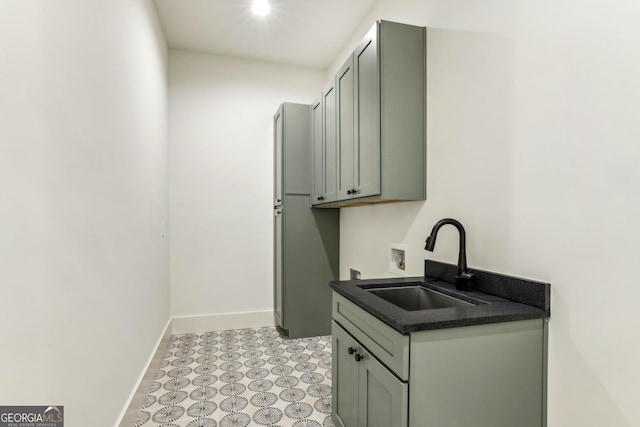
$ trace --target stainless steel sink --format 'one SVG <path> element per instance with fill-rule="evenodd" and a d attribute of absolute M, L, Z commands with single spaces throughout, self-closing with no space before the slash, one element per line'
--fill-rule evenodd
<path fill-rule="evenodd" d="M 456 307 L 465 307 L 474 306 L 475 304 L 464 301 L 421 286 L 406 286 L 398 287 L 394 286 L 389 288 L 367 289 L 368 292 L 377 296 L 407 311 L 425 310 Z"/>

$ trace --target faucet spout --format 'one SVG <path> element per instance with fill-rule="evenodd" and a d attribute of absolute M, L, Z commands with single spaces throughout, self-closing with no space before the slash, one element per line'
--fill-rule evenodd
<path fill-rule="evenodd" d="M 469 282 L 473 279 L 473 275 L 467 271 L 466 248 L 466 234 L 464 228 L 460 222 L 454 219 L 449 218 L 445 218 L 436 223 L 433 228 L 430 235 L 426 238 L 425 250 L 433 252 L 438 232 L 442 226 L 449 224 L 455 226 L 459 233 L 459 249 L 457 271 L 457 275 L 455 276 L 456 286 L 457 290 L 470 290 Z"/>

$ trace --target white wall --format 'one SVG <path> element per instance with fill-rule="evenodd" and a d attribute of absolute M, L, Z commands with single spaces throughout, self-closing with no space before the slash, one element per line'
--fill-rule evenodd
<path fill-rule="evenodd" d="M 0 2 L 0 303 L 0 402 L 4 405 L 65 405 L 66 426 L 112 426 L 117 421 L 167 321 L 169 313 L 168 241 L 159 236 L 159 223 L 168 218 L 166 103 L 166 49 L 151 0 L 122 0 L 108 1 L 64 0 L 53 1 L 23 0 Z"/>
<path fill-rule="evenodd" d="M 281 102 L 311 103 L 320 92 L 327 76 L 323 71 L 175 50 L 169 50 L 169 102 L 171 226 L 171 311 L 173 316 L 191 316 L 264 311 L 272 309 L 273 135 L 272 117 Z"/>
<path fill-rule="evenodd" d="M 552 282 L 549 354 L 549 427 L 640 426 L 640 364 L 640 309 L 640 287 L 633 271 L 639 259 L 640 178 L 640 44 L 640 4 L 632 1 L 607 2 L 599 0 L 523 1 L 382 0 L 362 24 L 334 69 L 376 18 L 430 26 L 428 34 L 427 202 L 342 209 L 341 220 L 341 276 L 347 278 L 349 266 L 361 270 L 365 278 L 387 275 L 388 243 L 407 243 L 409 250 L 408 268 L 411 275 L 421 275 L 424 257 L 455 263 L 457 256 L 457 237 L 454 229 L 443 229 L 433 254 L 423 251 L 424 241 L 434 223 L 445 216 L 459 219 L 467 229 L 469 266 Z"/>

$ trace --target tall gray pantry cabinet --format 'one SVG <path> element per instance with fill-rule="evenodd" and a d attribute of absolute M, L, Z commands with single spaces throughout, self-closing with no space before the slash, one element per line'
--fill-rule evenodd
<path fill-rule="evenodd" d="M 310 171 L 311 105 L 283 103 L 274 116 L 274 316 L 276 324 L 291 338 L 331 334 L 331 292 L 328 281 L 339 279 L 339 210 L 313 209 L 310 202 Z"/>

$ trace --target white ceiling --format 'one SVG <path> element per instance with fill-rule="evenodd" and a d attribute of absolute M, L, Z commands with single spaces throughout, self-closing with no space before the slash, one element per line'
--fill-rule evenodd
<path fill-rule="evenodd" d="M 272 12 L 266 16 L 256 16 L 251 11 L 251 0 L 155 0 L 156 5 L 169 47 L 175 49 L 180 49 L 326 69 L 334 61 L 365 15 L 377 0 L 269 0 Z"/>

